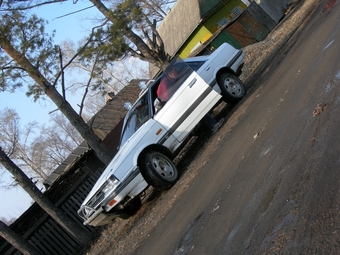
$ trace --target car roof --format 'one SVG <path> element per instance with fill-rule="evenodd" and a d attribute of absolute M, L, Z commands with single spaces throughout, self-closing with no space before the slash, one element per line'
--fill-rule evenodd
<path fill-rule="evenodd" d="M 192 62 L 201 61 L 205 61 L 207 60 L 209 56 L 207 55 L 203 56 L 199 56 L 187 58 L 183 59 L 184 62 Z"/>

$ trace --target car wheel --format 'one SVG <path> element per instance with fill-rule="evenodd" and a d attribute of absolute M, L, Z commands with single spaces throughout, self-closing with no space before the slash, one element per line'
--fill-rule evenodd
<path fill-rule="evenodd" d="M 225 102 L 229 104 L 235 104 L 241 100 L 244 96 L 246 94 L 246 90 L 244 85 L 242 81 L 235 75 L 230 73 L 225 73 L 223 74 L 222 74 L 219 80 L 219 84 L 222 92 L 223 97 Z"/>
<path fill-rule="evenodd" d="M 144 178 L 150 185 L 159 190 L 167 190 L 171 188 L 176 182 L 178 178 L 178 172 L 176 167 L 172 161 L 168 157 L 161 153 L 154 151 L 148 151 L 142 155 L 141 166 L 141 171 Z"/>

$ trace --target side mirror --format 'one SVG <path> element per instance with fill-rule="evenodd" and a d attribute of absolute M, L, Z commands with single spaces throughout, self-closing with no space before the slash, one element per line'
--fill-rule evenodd
<path fill-rule="evenodd" d="M 146 81 L 140 81 L 138 85 L 139 85 L 139 87 L 141 90 L 142 91 L 146 89 L 147 88 L 147 84 Z"/>
<path fill-rule="evenodd" d="M 132 108 L 132 104 L 129 102 L 125 102 L 124 105 L 125 109 L 129 110 L 128 111 Z"/>
<path fill-rule="evenodd" d="M 141 90 L 139 94 L 139 96 L 141 96 L 145 90 L 149 87 L 150 84 L 154 82 L 154 80 L 150 80 L 147 82 L 144 80 L 143 80 L 138 83 L 139 87 Z"/>
<path fill-rule="evenodd" d="M 154 100 L 154 104 L 155 112 L 158 112 L 162 107 L 162 103 L 159 98 L 157 98 Z"/>

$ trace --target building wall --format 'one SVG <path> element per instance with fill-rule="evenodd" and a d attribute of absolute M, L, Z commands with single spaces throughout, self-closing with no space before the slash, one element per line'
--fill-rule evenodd
<path fill-rule="evenodd" d="M 186 41 L 178 52 L 178 53 L 181 58 L 185 58 L 189 56 L 191 52 L 193 52 L 197 47 L 201 45 L 206 41 L 221 27 L 225 25 L 230 22 L 245 10 L 247 7 L 242 0 L 231 0 L 226 2 L 221 8 L 200 24 L 197 28 Z"/>
<path fill-rule="evenodd" d="M 228 23 L 229 23 L 243 12 L 247 7 L 241 0 L 234 0 L 226 2 L 214 15 L 213 15 L 207 20 L 203 23 L 203 27 L 204 25 L 211 33 L 215 33 L 218 29 Z"/>
<path fill-rule="evenodd" d="M 178 53 L 181 58 L 185 58 L 189 56 L 191 52 L 195 50 L 196 48 L 200 46 L 202 42 L 207 40 L 208 39 L 209 39 L 212 34 L 206 27 L 202 26 L 201 26 L 189 37 L 183 45 L 181 49 Z"/>

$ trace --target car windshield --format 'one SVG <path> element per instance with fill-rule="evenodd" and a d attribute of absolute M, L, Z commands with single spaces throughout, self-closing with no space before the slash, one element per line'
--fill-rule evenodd
<path fill-rule="evenodd" d="M 126 121 L 124 127 L 123 133 L 122 134 L 120 146 L 122 146 L 139 128 L 147 121 L 151 118 L 150 113 L 150 108 L 148 98 L 148 93 L 145 93 L 133 106 L 126 116 Z"/>

